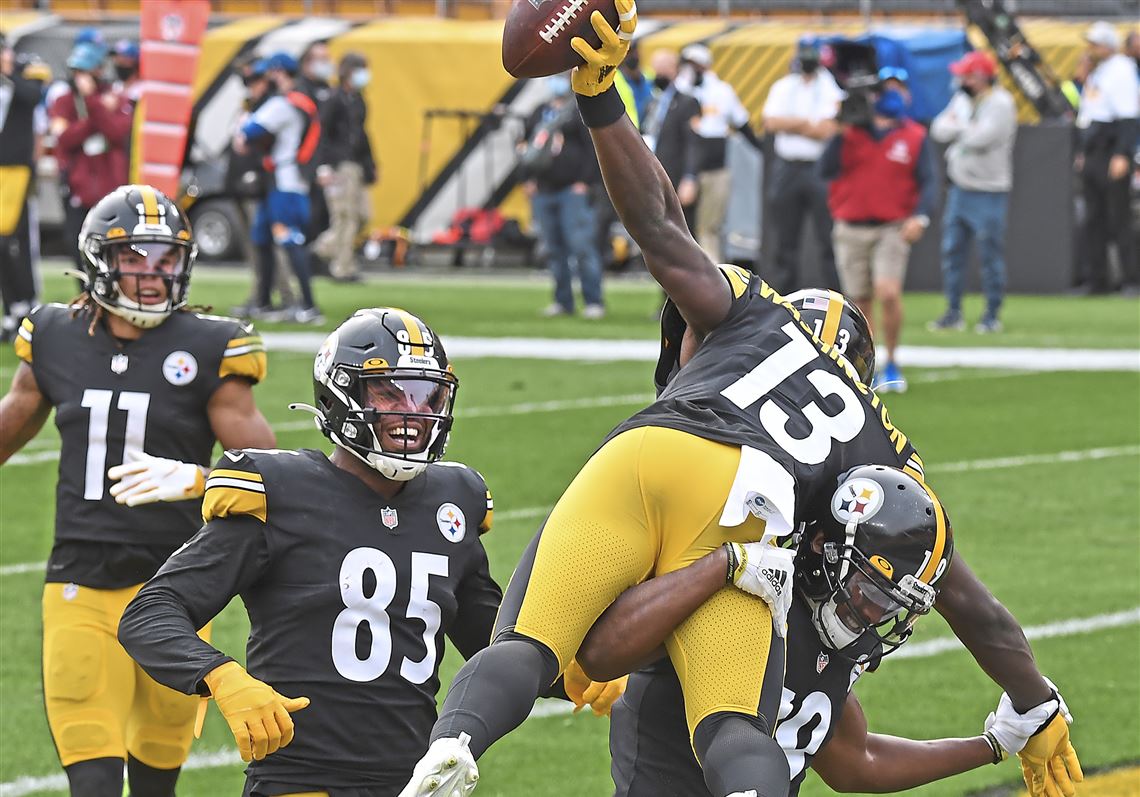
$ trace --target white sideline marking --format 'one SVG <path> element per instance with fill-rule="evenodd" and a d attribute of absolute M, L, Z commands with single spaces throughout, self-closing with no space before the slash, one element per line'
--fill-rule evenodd
<path fill-rule="evenodd" d="M 1078 462 L 1140 455 L 1140 445 L 1110 447 L 1032 455 L 940 463 L 927 463 L 927 469 L 936 473 L 952 473 L 1014 468 L 1028 466 Z M 544 515 L 550 510 L 550 506 L 538 506 L 505 511 L 496 515 L 496 521 L 505 521 L 536 518 Z M 46 562 L 30 562 L 0 566 L 0 577 L 39 571 L 46 567 Z M 7 464 L 13 464 L 15 457 Z"/>
<path fill-rule="evenodd" d="M 1140 351 L 1133 349 L 1095 349 L 899 346 L 898 359 L 903 365 L 914 367 L 963 367 L 1042 371 L 1140 371 Z M 452 358 L 525 358 L 555 360 L 615 361 L 657 361 L 660 343 L 655 340 L 575 339 L 447 337 L 447 352 Z M 323 333 L 301 332 L 265 333 L 263 337 L 269 351 L 317 352 L 325 337 Z"/>
<path fill-rule="evenodd" d="M 1072 636 L 1112 628 L 1140 624 L 1140 606 L 1129 610 L 1085 618 L 1062 621 L 1023 629 L 1030 640 Z M 64 774 L 36 777 L 24 776 L 0 785 L 0 797 L 23 797 L 42 791 L 67 789 L 68 783 Z M 926 658 L 963 648 L 956 638 L 931 640 L 921 643 L 911 643 L 892 655 L 892 660 Z M 237 753 L 230 749 L 192 754 L 184 765 L 183 770 L 197 770 L 236 766 L 243 763 Z M 536 704 L 529 717 L 533 719 L 572 714 L 574 705 L 556 699 L 543 699 Z"/>

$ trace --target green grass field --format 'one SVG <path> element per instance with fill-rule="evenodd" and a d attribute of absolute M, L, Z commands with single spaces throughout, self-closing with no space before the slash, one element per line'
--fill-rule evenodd
<path fill-rule="evenodd" d="M 954 522 L 957 545 L 974 568 L 1027 628 L 1132 610 L 1131 621 L 1101 630 L 1062 633 L 1033 643 L 1042 670 L 1060 685 L 1076 718 L 1072 737 L 1088 772 L 1140 761 L 1140 633 L 1134 616 L 1140 605 L 1140 373 L 1072 373 L 907 369 L 913 385 L 906 395 L 887 397 L 894 421 L 912 437 Z M 504 584 L 536 524 L 608 430 L 650 396 L 651 364 L 472 359 L 455 363 L 461 381 L 457 422 L 448 456 L 480 469 L 496 496 L 496 529 L 485 539 L 495 576 Z M 0 475 L 0 794 L 65 794 L 16 786 L 18 778 L 49 776 L 60 772 L 43 714 L 39 661 L 41 570 L 15 566 L 43 561 L 50 550 L 57 438 L 51 424 Z M 536 313 L 548 300 L 545 280 L 462 277 L 425 280 L 401 276 L 351 287 L 318 284 L 318 296 L 332 326 L 358 305 L 396 304 L 419 314 L 443 336 L 602 338 L 652 338 L 655 288 L 642 282 L 615 283 L 609 293 L 610 317 L 596 324 L 573 319 L 539 320 Z M 874 731 L 924 738 L 977 734 L 1000 693 L 963 651 L 888 662 L 857 686 Z M 490 751 L 482 761 L 481 797 L 592 797 L 611 794 L 604 719 L 560 714 L 533 719 Z M 938 296 L 909 296 L 906 344 L 1140 349 L 1140 305 L 1119 299 L 1013 298 L 1005 318 L 1009 332 L 999 336 L 930 335 L 921 326 L 941 310 Z M 310 398 L 311 356 L 276 352 L 270 356 L 270 377 L 257 391 L 258 403 L 277 430 L 280 447 L 324 447 L 322 438 L 284 405 Z M 232 738 L 213 708 L 204 735 L 194 748 L 199 767 L 183 773 L 181 795 L 240 794 L 242 767 L 203 757 L 232 750 Z M 202 269 L 195 279 L 194 299 L 223 311 L 244 299 L 244 276 Z M 959 795 L 1020 780 L 1016 765 L 1008 762 L 917 791 L 924 795 Z M 243 649 L 246 627 L 240 602 L 229 607 L 215 625 L 215 645 L 238 655 Z M 948 637 L 945 624 L 935 616 L 920 624 L 917 641 Z M 49 277 L 47 298 L 66 299 L 72 283 Z M 9 382 L 17 361 L 8 349 L 0 357 L 0 379 Z M 814 778 L 802 791 L 806 796 L 830 793 Z M 449 654 L 442 677 L 446 685 L 460 662 Z M 1137 793 L 1090 789 L 1097 795 Z M 1058 452 L 1081 452 L 1058 462 Z"/>

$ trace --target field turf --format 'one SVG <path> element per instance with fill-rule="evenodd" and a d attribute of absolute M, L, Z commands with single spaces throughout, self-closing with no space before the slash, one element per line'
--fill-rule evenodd
<path fill-rule="evenodd" d="M 913 439 L 952 518 L 959 551 L 1027 628 L 1132 611 L 1131 619 L 1097 631 L 1075 626 L 1033 643 L 1041 667 L 1061 687 L 1076 718 L 1072 737 L 1088 773 L 1140 761 L 1140 397 L 1140 373 L 1081 373 L 909 368 L 910 392 L 886 397 L 894 420 Z M 538 521 L 610 428 L 649 400 L 652 364 L 490 359 L 459 360 L 458 418 L 448 456 L 481 470 L 496 497 L 496 527 L 486 539 L 494 575 L 504 584 Z M 15 782 L 60 773 L 43 714 L 39 649 L 42 570 L 27 565 L 45 560 L 51 543 L 57 437 L 50 423 L 0 475 L 0 794 L 65 794 L 57 789 L 29 791 Z M 615 283 L 608 292 L 610 316 L 600 323 L 536 317 L 549 295 L 545 280 L 462 277 L 424 280 L 402 275 L 347 288 L 319 283 L 317 290 L 331 327 L 356 306 L 392 304 L 417 312 L 443 336 L 603 338 L 652 338 L 656 288 L 641 282 Z M 1000 693 L 963 651 L 887 662 L 857 687 L 873 731 L 924 738 L 977 734 Z M 585 714 L 535 717 L 483 758 L 479 797 L 592 797 L 611 794 L 606 743 L 607 721 Z M 1007 334 L 982 338 L 971 333 L 933 335 L 921 327 L 941 309 L 936 295 L 908 296 L 906 344 L 1140 349 L 1140 306 L 1121 299 L 1013 298 L 1006 314 Z M 311 355 L 271 353 L 269 379 L 255 392 L 283 447 L 324 447 L 322 438 L 285 404 L 311 398 Z M 242 783 L 241 767 L 232 763 L 232 738 L 212 707 L 204 735 L 194 748 L 196 767 L 182 774 L 180 795 L 237 795 Z M 958 795 L 1019 782 L 1017 764 L 1007 762 L 916 791 L 924 795 Z M 193 296 L 221 312 L 244 299 L 244 274 L 200 269 Z M 215 624 L 215 644 L 236 655 L 242 652 L 246 628 L 242 606 L 235 601 Z M 916 643 L 950 636 L 942 620 L 934 616 L 919 624 Z M 74 283 L 50 276 L 47 298 L 65 300 Z M 6 387 L 18 362 L 8 348 L 0 356 L 0 376 Z M 450 652 L 442 672 L 445 685 L 460 662 Z M 813 775 L 802 794 L 830 793 Z M 1108 784 L 1089 795 L 1136 794 Z"/>

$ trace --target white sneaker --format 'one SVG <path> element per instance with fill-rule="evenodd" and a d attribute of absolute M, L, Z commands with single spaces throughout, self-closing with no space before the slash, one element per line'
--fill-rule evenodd
<path fill-rule="evenodd" d="M 410 781 L 397 797 L 465 797 L 473 792 L 479 777 L 477 765 L 469 749 L 470 736 L 462 732 L 458 738 L 441 738 L 432 743 L 428 750 L 415 767 Z"/>
<path fill-rule="evenodd" d="M 605 317 L 605 307 L 599 304 L 592 304 L 584 306 L 582 313 L 582 318 L 589 320 L 598 320 Z"/>
<path fill-rule="evenodd" d="M 550 318 L 562 316 L 571 315 L 571 311 L 557 303 L 552 303 L 552 304 L 543 309 L 541 313 L 542 317 Z"/>

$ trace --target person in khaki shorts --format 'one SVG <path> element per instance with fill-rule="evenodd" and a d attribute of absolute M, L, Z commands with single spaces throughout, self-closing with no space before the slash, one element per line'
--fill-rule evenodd
<path fill-rule="evenodd" d="M 338 281 L 358 281 L 359 275 L 355 252 L 357 236 L 370 217 L 369 186 L 376 181 L 377 170 L 366 128 L 367 108 L 361 92 L 372 79 L 365 58 L 357 53 L 349 52 L 342 58 L 339 67 L 339 85 L 323 110 L 322 127 L 322 165 L 318 170 L 318 180 L 324 188 L 330 216 L 330 227 L 318 237 L 314 245 L 315 253 L 329 261 L 331 275 Z"/>
<path fill-rule="evenodd" d="M 881 309 L 881 337 L 886 347 L 886 362 L 872 385 L 879 391 L 906 391 L 906 381 L 894 360 L 903 318 L 902 293 L 910 248 L 925 232 L 936 202 L 937 180 L 932 151 L 924 128 L 906 117 L 907 99 L 897 88 L 880 88 L 875 95 L 871 123 L 864 125 L 842 124 L 841 131 L 828 144 L 820 160 L 821 175 L 829 182 L 829 207 L 835 222 L 833 237 L 837 269 L 843 293 L 850 297 L 873 324 L 875 299 Z"/>

